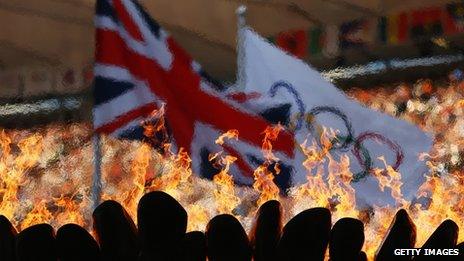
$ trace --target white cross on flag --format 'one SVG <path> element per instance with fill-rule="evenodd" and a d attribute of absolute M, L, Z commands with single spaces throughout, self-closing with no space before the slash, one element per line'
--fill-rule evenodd
<path fill-rule="evenodd" d="M 259 165 L 259 157 L 263 157 L 260 149 L 264 136 L 263 131 L 272 124 L 260 115 L 242 108 L 232 100 L 225 97 L 216 89 L 220 90 L 201 68 L 199 64 L 193 60 L 157 22 L 151 18 L 141 5 L 136 0 L 97 0 L 95 22 L 96 30 L 96 54 L 94 72 L 94 127 L 97 132 L 121 138 L 145 139 L 142 122 L 150 118 L 153 110 L 159 110 L 165 105 L 164 115 L 174 147 L 185 149 L 191 155 L 193 171 L 209 179 L 220 170 L 210 168 L 208 158 L 209 153 L 223 150 L 237 159 L 231 170 L 235 175 L 236 183 L 250 185 L 253 181 L 253 169 Z M 277 154 L 292 157 L 294 142 L 291 132 L 282 131 L 272 146 Z M 220 146 L 214 142 L 219 135 L 233 129 L 239 132 L 238 141 L 228 141 Z"/>

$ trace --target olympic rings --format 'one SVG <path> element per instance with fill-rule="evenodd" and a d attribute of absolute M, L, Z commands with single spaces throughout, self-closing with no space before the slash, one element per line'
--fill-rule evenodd
<path fill-rule="evenodd" d="M 332 143 L 334 149 L 346 150 L 350 144 L 354 142 L 354 137 L 353 129 L 350 122 L 348 118 L 342 111 L 337 108 L 328 106 L 317 106 L 310 110 L 308 114 L 311 120 L 307 121 L 307 128 L 312 135 L 316 137 L 315 129 L 313 125 L 313 117 L 321 113 L 327 112 L 333 114 L 337 116 L 344 122 L 348 135 L 344 137 L 338 135 L 336 138 L 337 143 Z M 317 140 L 319 144 L 320 146 L 320 140 Z"/>
<path fill-rule="evenodd" d="M 373 139 L 387 145 L 396 155 L 396 159 L 395 164 L 391 166 L 396 172 L 402 163 L 404 159 L 404 155 L 403 152 L 398 144 L 378 133 L 372 132 L 363 132 L 356 138 L 354 146 L 352 152 L 358 160 L 360 162 L 362 162 L 362 157 L 360 153 L 362 146 L 361 144 L 366 140 L 371 139 Z M 368 166 L 363 165 L 364 169 L 366 169 L 370 166 Z"/>
<path fill-rule="evenodd" d="M 299 113 L 295 130 L 301 129 L 304 120 L 306 117 L 306 127 L 313 137 L 317 137 L 314 121 L 315 116 L 321 113 L 330 113 L 335 115 L 343 121 L 347 132 L 346 136 L 337 135 L 332 141 L 332 145 L 331 149 L 337 149 L 345 152 L 349 151 L 348 147 L 353 144 L 353 148 L 351 151 L 356 158 L 363 170 L 357 173 L 353 174 L 353 182 L 357 182 L 372 172 L 373 163 L 369 150 L 363 146 L 363 142 L 370 139 L 373 139 L 387 145 L 396 155 L 396 161 L 392 167 L 396 172 L 404 159 L 404 155 L 400 146 L 396 143 L 378 133 L 366 131 L 355 138 L 355 134 L 349 118 L 338 108 L 330 106 L 317 106 L 313 108 L 305 115 L 306 107 L 296 89 L 290 84 L 284 81 L 278 81 L 272 85 L 269 91 L 271 97 L 274 97 L 279 88 L 284 88 L 293 95 L 298 107 Z M 317 143 L 321 146 L 321 142 L 320 139 L 316 139 Z"/>
<path fill-rule="evenodd" d="M 328 106 L 320 106 L 312 109 L 309 114 L 314 116 L 322 112 L 329 112 L 337 116 L 342 119 L 348 132 L 348 136 L 342 137 L 339 136 L 335 138 L 338 142 L 343 141 L 337 146 L 333 145 L 332 148 L 344 151 L 352 144 L 354 144 L 352 151 L 353 154 L 356 158 L 363 170 L 353 175 L 353 181 L 356 182 L 365 177 L 372 171 L 373 165 L 373 161 L 369 151 L 362 145 L 365 140 L 373 139 L 387 145 L 396 155 L 396 161 L 392 167 L 396 172 L 402 163 L 404 158 L 404 154 L 399 145 L 389 139 L 378 133 L 372 132 L 364 132 L 355 138 L 354 137 L 354 132 L 351 124 L 347 116 L 337 108 Z M 314 137 L 315 136 L 313 124 L 308 121 L 307 127 Z M 317 143 L 320 143 L 319 139 Z"/>
<path fill-rule="evenodd" d="M 303 119 L 306 109 L 305 105 L 301 99 L 301 98 L 299 94 L 293 87 L 290 83 L 283 81 L 278 81 L 272 85 L 269 91 L 270 96 L 273 97 L 275 96 L 278 89 L 281 88 L 285 88 L 288 92 L 292 94 L 298 106 L 299 113 L 295 130 L 300 130 L 301 128 L 303 123 Z"/>
<path fill-rule="evenodd" d="M 358 162 L 363 168 L 363 170 L 353 174 L 353 178 L 352 180 L 353 182 L 357 182 L 364 178 L 371 173 L 372 169 L 372 166 L 373 162 L 370 155 L 368 150 L 364 147 L 361 144 L 360 146 L 360 150 L 362 153 L 363 159 L 361 159 L 357 158 Z"/>

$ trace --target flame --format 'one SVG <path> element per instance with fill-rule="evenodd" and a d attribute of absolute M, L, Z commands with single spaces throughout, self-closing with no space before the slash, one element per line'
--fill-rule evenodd
<path fill-rule="evenodd" d="M 218 137 L 215 141 L 215 143 L 219 145 L 223 145 L 225 141 L 226 137 L 228 139 L 233 139 L 238 140 L 238 136 L 239 134 L 238 130 L 234 129 L 232 130 L 230 130 L 223 134 Z"/>
<path fill-rule="evenodd" d="M 256 168 L 253 174 L 254 178 L 254 182 L 253 187 L 259 194 L 259 198 L 256 205 L 260 206 L 267 201 L 277 199 L 279 199 L 279 195 L 280 191 L 278 186 L 274 182 L 274 175 L 270 168 L 274 162 L 274 170 L 277 175 L 280 171 L 278 164 L 279 158 L 276 157 L 272 151 L 272 142 L 276 140 L 280 131 L 284 128 L 280 124 L 275 126 L 270 126 L 265 129 L 263 133 L 264 137 L 262 145 L 262 149 L 263 155 L 265 158 L 265 162 Z"/>
<path fill-rule="evenodd" d="M 151 158 L 151 147 L 147 144 L 142 144 L 136 151 L 135 157 L 132 164 L 131 169 L 134 178 L 133 183 L 134 187 L 122 195 L 124 199 L 122 203 L 130 213 L 131 217 L 136 217 L 136 210 L 138 202 L 143 195 L 145 191 L 145 186 L 148 170 L 149 165 Z"/>
<path fill-rule="evenodd" d="M 192 175 L 191 164 L 191 160 L 188 153 L 185 149 L 181 148 L 177 154 L 173 154 L 168 148 L 168 155 L 166 156 L 167 162 L 162 169 L 162 173 L 155 178 L 148 187 L 148 191 L 158 190 L 162 190 L 166 192 L 175 198 L 180 200 L 183 193 L 188 193 L 189 188 L 188 183 Z M 181 188 L 185 188 L 184 192 L 181 191 Z"/>
<path fill-rule="evenodd" d="M 279 173 L 279 158 L 271 148 L 283 126 L 278 125 L 264 130 L 262 150 L 264 162 L 253 171 L 254 183 L 252 188 L 236 186 L 230 172 L 237 159 L 221 150 L 209 157 L 220 169 L 211 182 L 193 174 L 191 167 L 192 162 L 186 150 L 181 147 L 174 153 L 170 143 L 161 144 L 161 149 L 154 148 L 152 143 L 132 142 L 103 137 L 103 199 L 113 199 L 121 202 L 135 221 L 137 202 L 145 192 L 162 189 L 180 201 L 188 213 L 188 230 L 204 230 L 209 220 L 218 213 L 231 213 L 241 221 L 245 228 L 249 228 L 259 206 L 267 200 L 278 199 L 284 202 L 286 216 L 290 217 L 305 209 L 313 207 L 326 207 L 331 209 L 334 223 L 340 218 L 349 216 L 361 219 L 365 224 L 366 241 L 363 249 L 372 259 L 384 236 L 396 211 L 400 208 L 406 208 L 418 228 L 417 246 L 421 245 L 439 224 L 446 219 L 453 219 L 461 228 L 464 224 L 464 197 L 462 191 L 464 187 L 464 175 L 459 170 L 449 175 L 440 176 L 433 170 L 439 168 L 436 154 L 422 154 L 420 159 L 427 160 L 433 174 L 426 176 L 426 180 L 419 189 L 416 201 L 406 201 L 403 195 L 401 174 L 386 163 L 384 157 L 378 157 L 384 166 L 373 170 L 371 174 L 377 179 L 380 189 L 387 189 L 396 201 L 395 206 L 373 207 L 369 209 L 358 209 L 350 169 L 350 161 L 347 155 L 332 155 L 332 143 L 337 131 L 321 128 L 319 142 L 308 140 L 298 146 L 305 156 L 302 164 L 306 171 L 306 183 L 289 188 L 287 197 L 281 197 L 279 189 L 274 182 L 275 173 Z M 35 224 L 46 222 L 57 228 L 66 223 L 76 223 L 90 229 L 91 206 L 89 196 L 92 172 L 92 146 L 90 140 L 91 128 L 83 123 L 64 126 L 51 126 L 33 131 L 19 130 L 0 130 L 0 213 L 8 217 L 19 230 Z M 221 145 L 238 138 L 238 131 L 231 130 L 217 137 L 216 144 Z M 146 133 L 156 133 L 163 130 L 158 120 L 155 127 Z M 459 241 L 464 240 L 463 233 L 459 234 Z M 160 112 L 154 118 L 162 119 Z"/>
<path fill-rule="evenodd" d="M 19 229 L 23 229 L 33 225 L 44 223 L 50 223 L 53 217 L 53 215 L 48 209 L 46 205 L 46 200 L 42 200 L 36 204 L 32 210 L 28 213 L 27 214 L 22 221 L 19 226 Z"/>
<path fill-rule="evenodd" d="M 209 214 L 207 210 L 203 207 L 195 204 L 196 205 L 191 205 L 187 206 L 188 218 L 188 225 L 187 230 L 190 231 L 204 231 L 206 228 L 206 226 L 209 221 L 211 216 Z"/>
<path fill-rule="evenodd" d="M 374 169 L 373 172 L 374 176 L 378 179 L 381 191 L 384 191 L 385 187 L 389 187 L 391 190 L 391 195 L 396 201 L 398 205 L 402 207 L 407 204 L 403 197 L 401 190 L 401 186 L 404 184 L 401 181 L 401 174 L 393 169 L 392 167 L 387 164 L 385 159 L 382 155 L 381 157 L 377 158 L 382 161 L 385 166 L 385 170 L 381 169 Z"/>
<path fill-rule="evenodd" d="M 336 219 L 347 216 L 352 217 L 357 217 L 360 213 L 352 206 L 356 206 L 355 191 L 351 186 L 352 174 L 349 168 L 350 164 L 348 156 L 342 154 L 339 161 L 335 160 L 329 152 L 332 147 L 331 139 L 335 136 L 335 132 L 323 128 L 320 139 L 321 147 L 320 149 L 314 140 L 311 146 L 307 146 L 307 141 L 303 142 L 300 147 L 306 157 L 303 165 L 307 171 L 307 183 L 295 187 L 290 190 L 290 194 L 293 198 L 295 202 L 294 215 L 307 208 L 320 206 L 330 208 Z M 327 167 L 327 175 L 324 174 Z"/>
<path fill-rule="evenodd" d="M 233 210 L 237 207 L 241 200 L 235 195 L 235 185 L 234 181 L 233 176 L 229 174 L 230 167 L 238 158 L 228 155 L 223 156 L 223 151 L 216 153 L 209 156 L 209 161 L 213 162 L 214 160 L 218 160 L 218 165 L 224 166 L 223 167 L 220 172 L 213 177 L 213 181 L 216 185 L 216 188 L 214 190 L 214 195 L 216 204 L 217 212 L 223 214 L 223 213 L 232 214 Z M 215 143 L 219 145 L 223 145 L 226 139 L 233 139 L 238 140 L 238 136 L 239 134 L 238 130 L 230 130 L 225 133 L 221 135 L 216 139 Z"/>
<path fill-rule="evenodd" d="M 146 137 L 145 141 L 150 144 L 154 147 L 164 147 L 168 143 L 169 137 L 168 132 L 165 125 L 165 103 L 157 110 L 152 111 L 150 115 L 147 119 L 142 122 L 143 132 L 144 137 Z"/>
<path fill-rule="evenodd" d="M 43 145 L 41 136 L 38 134 L 34 134 L 20 140 L 17 144 L 19 151 L 19 155 L 13 156 L 11 152 L 12 139 L 6 135 L 5 131 L 2 131 L 0 136 L 2 149 L 2 154 L 0 166 L 2 182 L 1 194 L 3 194 L 0 206 L 0 212 L 8 218 L 13 219 L 16 213 L 17 205 L 20 204 L 18 196 L 20 188 L 23 183 L 23 179 L 28 170 L 36 164 L 39 158 Z M 28 220 L 27 215 L 25 220 Z M 17 222 L 15 225 L 19 225 Z"/>
<path fill-rule="evenodd" d="M 86 226 L 86 221 L 82 214 L 82 210 L 80 208 L 80 202 L 76 199 L 76 195 L 66 196 L 62 194 L 59 198 L 55 199 L 55 206 L 62 210 L 58 213 L 55 218 L 57 223 L 60 224 L 74 223 L 84 227 Z M 88 197 L 82 200 L 84 201 L 88 201 Z M 91 202 L 87 202 L 84 204 L 88 204 Z M 59 211 L 61 210 L 56 210 Z"/>
<path fill-rule="evenodd" d="M 216 189 L 214 191 L 214 195 L 217 206 L 218 213 L 226 213 L 231 214 L 235 207 L 240 203 L 240 199 L 235 195 L 235 187 L 233 177 L 229 173 L 230 165 L 238 158 L 228 155 L 222 156 L 220 161 L 224 168 L 217 174 L 213 177 L 213 181 L 216 185 Z"/>
<path fill-rule="evenodd" d="M 427 237 L 432 233 L 435 228 L 434 226 L 430 226 L 430 224 L 435 224 L 437 225 L 446 219 L 451 219 L 457 223 L 461 228 L 463 224 L 463 220 L 464 208 L 462 203 L 464 203 L 464 197 L 461 189 L 464 184 L 464 180 L 462 174 L 458 173 L 454 173 L 454 175 L 449 175 L 444 177 L 434 176 L 428 176 L 426 181 L 419 189 L 419 197 L 427 198 L 427 203 L 418 203 L 413 205 L 412 208 L 414 219 L 416 224 L 420 229 L 418 231 L 418 243 L 422 243 L 426 241 Z M 461 232 L 459 235 L 459 241 L 464 240 L 464 236 Z"/>

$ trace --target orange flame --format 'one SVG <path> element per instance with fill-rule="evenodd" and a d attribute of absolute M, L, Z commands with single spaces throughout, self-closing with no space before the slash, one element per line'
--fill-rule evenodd
<path fill-rule="evenodd" d="M 349 216 L 359 218 L 365 222 L 366 241 L 364 249 L 371 260 L 387 231 L 392 218 L 399 207 L 406 208 L 419 229 L 417 243 L 419 247 L 440 223 L 447 218 L 453 219 L 460 226 L 464 226 L 464 178 L 460 170 L 447 176 L 429 175 L 419 190 L 417 202 L 404 200 L 401 188 L 403 184 L 400 173 L 387 165 L 383 157 L 378 158 L 386 165 L 381 169 L 375 169 L 371 174 L 378 179 L 380 189 L 390 189 L 397 205 L 381 207 L 374 206 L 370 209 L 356 209 L 355 189 L 351 186 L 352 176 L 349 159 L 346 155 L 331 155 L 331 147 L 336 132 L 322 128 L 319 144 L 314 141 L 307 141 L 299 146 L 305 157 L 303 165 L 306 170 L 306 183 L 290 188 L 287 198 L 280 198 L 279 190 L 274 181 L 274 174 L 279 172 L 278 163 L 279 159 L 272 149 L 272 144 L 277 138 L 282 126 L 265 129 L 262 150 L 265 160 L 255 171 L 253 189 L 236 186 L 230 171 L 236 158 L 221 152 L 211 155 L 211 159 L 218 162 L 221 169 L 211 182 L 192 174 L 190 157 L 185 149 L 180 148 L 177 153 L 171 152 L 170 144 L 164 144 L 164 149 L 160 151 L 153 149 L 150 145 L 137 142 L 124 141 L 103 137 L 103 182 L 104 199 L 114 199 L 122 203 L 135 220 L 137 203 L 140 197 L 148 191 L 163 190 L 175 197 L 189 212 L 188 230 L 204 230 L 209 219 L 219 213 L 232 213 L 243 223 L 244 227 L 249 228 L 258 207 L 268 199 L 281 199 L 289 217 L 304 209 L 323 206 L 332 209 L 334 223 L 341 217 Z M 28 131 L 0 131 L 0 213 L 8 217 L 19 230 L 38 223 L 47 222 L 56 227 L 69 222 L 77 223 L 89 228 L 90 204 L 88 197 L 92 171 L 92 148 L 89 139 L 92 130 L 87 126 L 77 124 L 64 127 L 52 126 L 32 133 Z M 220 146 L 228 139 L 238 139 L 239 132 L 232 130 L 220 136 L 215 142 Z M 434 155 L 423 155 L 422 159 L 428 158 L 432 172 L 439 167 Z M 464 240 L 462 232 L 458 240 Z M 162 130 L 158 124 L 156 130 Z M 239 206 L 240 211 L 234 211 Z"/>
<path fill-rule="evenodd" d="M 253 174 L 254 178 L 254 182 L 253 187 L 260 195 L 256 205 L 260 206 L 267 201 L 275 199 L 279 199 L 279 195 L 280 191 L 278 186 L 274 182 L 274 176 L 273 172 L 269 169 L 271 164 L 275 163 L 274 169 L 277 175 L 280 171 L 278 164 L 279 158 L 276 157 L 272 151 L 272 142 L 276 140 L 280 131 L 284 128 L 280 125 L 267 127 L 264 133 L 264 137 L 262 145 L 262 151 L 266 161 L 257 168 L 256 168 Z"/>
<path fill-rule="evenodd" d="M 350 164 L 349 159 L 346 155 L 342 155 L 339 161 L 336 161 L 329 152 L 332 146 L 331 139 L 335 136 L 335 132 L 323 128 L 320 139 L 321 141 L 321 148 L 319 149 L 317 144 L 313 141 L 311 146 L 307 146 L 307 141 L 303 142 L 300 147 L 306 157 L 303 165 L 307 171 L 307 182 L 290 190 L 290 194 L 295 202 L 294 212 L 295 214 L 307 208 L 321 206 L 332 209 L 335 219 L 348 216 L 353 217 L 357 217 L 359 213 L 353 206 L 356 206 L 355 191 L 351 186 L 352 174 L 349 168 Z M 324 174 L 327 167 L 327 175 Z M 316 173 L 313 173 L 315 169 Z"/>
<path fill-rule="evenodd" d="M 209 156 L 209 161 L 218 160 L 219 165 L 223 166 L 222 170 L 212 178 L 216 186 L 214 190 L 214 194 L 216 205 L 218 212 L 222 214 L 224 213 L 231 214 L 232 212 L 240 202 L 240 200 L 235 194 L 235 185 L 232 175 L 229 174 L 230 167 L 238 158 L 228 155 L 223 156 L 221 151 L 217 153 Z M 226 138 L 229 139 L 238 139 L 238 130 L 230 130 L 225 133 L 221 135 L 216 139 L 215 143 L 220 145 L 224 144 Z"/>

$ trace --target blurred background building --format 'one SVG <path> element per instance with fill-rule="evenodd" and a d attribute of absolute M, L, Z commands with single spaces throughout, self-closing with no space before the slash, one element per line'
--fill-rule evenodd
<path fill-rule="evenodd" d="M 464 65 L 464 2 L 454 2 L 438 0 L 208 0 L 140 0 L 151 14 L 204 68 L 214 78 L 227 84 L 235 82 L 236 66 L 236 8 L 243 3 L 248 7 L 247 23 L 258 32 L 280 47 L 316 67 L 341 88 L 372 88 L 381 84 L 395 86 L 403 82 L 414 82 L 418 79 L 425 78 L 434 80 L 446 77 L 448 73 Z M 89 120 L 92 101 L 91 92 L 94 39 L 93 17 L 95 0 L 0 0 L 0 94 L 0 124 L 7 127 L 25 127 L 38 123 L 60 120 Z M 454 71 L 455 76 L 460 78 L 459 71 Z"/>

